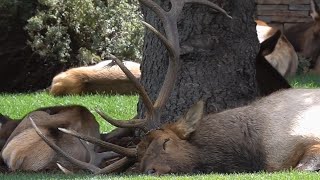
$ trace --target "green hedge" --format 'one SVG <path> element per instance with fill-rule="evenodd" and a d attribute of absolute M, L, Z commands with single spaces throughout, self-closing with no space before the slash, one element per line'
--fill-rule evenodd
<path fill-rule="evenodd" d="M 29 43 L 33 50 L 49 63 L 75 61 L 75 64 L 89 64 L 97 62 L 101 60 L 110 53 L 122 58 L 140 62 L 141 57 L 143 34 L 144 29 L 140 22 L 142 16 L 139 9 L 139 3 L 134 0 L 55 0 L 38 0 L 35 15 L 28 20 L 25 27 L 30 37 Z"/>

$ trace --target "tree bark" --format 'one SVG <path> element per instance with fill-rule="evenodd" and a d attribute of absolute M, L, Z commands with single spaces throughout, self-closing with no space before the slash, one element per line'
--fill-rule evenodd
<path fill-rule="evenodd" d="M 255 4 L 253 0 L 210 0 L 227 11 L 234 19 L 230 19 L 208 7 L 202 5 L 192 4 L 186 4 L 179 18 L 178 25 L 180 37 L 181 57 L 181 67 L 179 71 L 174 90 L 171 95 L 162 114 L 161 123 L 171 121 L 182 114 L 193 104 L 202 98 L 206 103 L 206 112 L 217 112 L 227 108 L 231 108 L 243 105 L 251 101 L 258 95 L 257 86 L 255 78 L 255 58 L 259 49 L 259 44 L 256 33 L 254 20 Z M 152 100 L 155 100 L 163 82 L 168 62 L 168 58 L 166 50 L 162 44 L 155 35 L 147 30 L 145 37 L 143 60 L 141 66 L 142 72 L 141 81 Z M 160 21 L 153 12 L 149 9 L 142 7 L 145 20 L 156 28 L 162 30 L 162 25 Z M 170 4 L 168 0 L 154 0 L 159 4 L 166 9 L 170 9 Z M 144 112 L 143 104 L 140 99 L 138 107 L 139 115 L 142 116 Z"/>

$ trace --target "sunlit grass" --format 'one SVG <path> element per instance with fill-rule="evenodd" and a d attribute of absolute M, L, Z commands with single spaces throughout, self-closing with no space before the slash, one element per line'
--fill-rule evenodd
<path fill-rule="evenodd" d="M 4 174 L 0 175 L 0 179 L 4 180 L 11 179 L 66 179 L 81 180 L 85 179 L 98 180 L 106 179 L 119 180 L 133 180 L 137 179 L 146 180 L 160 180 L 164 179 L 169 180 L 214 180 L 250 180 L 263 179 L 286 180 L 315 180 L 319 179 L 320 175 L 318 172 L 305 172 L 289 171 L 287 172 L 266 173 L 262 172 L 257 173 L 223 174 L 209 174 L 203 175 L 205 174 L 187 175 L 169 175 L 157 177 L 142 175 L 127 175 L 123 174 L 115 175 L 98 175 L 94 176 L 90 174 L 65 175 L 60 173 L 56 174 L 34 173 L 20 173 Z"/>
<path fill-rule="evenodd" d="M 289 81 L 292 86 L 296 88 L 320 88 L 320 75 L 315 75 L 307 74 L 305 75 L 300 75 L 296 76 L 293 78 L 289 78 Z"/>
<path fill-rule="evenodd" d="M 95 111 L 96 108 L 99 108 L 112 117 L 119 119 L 129 119 L 136 115 L 136 111 L 138 96 L 119 96 L 97 95 L 74 96 L 54 97 L 44 92 L 42 93 L 18 94 L 0 94 L 0 113 L 1 113 L 15 119 L 19 119 L 29 112 L 41 107 L 53 106 L 60 105 L 68 105 L 75 104 L 82 105 L 86 107 L 94 114 L 101 126 L 101 131 L 103 132 L 108 131 L 113 128 L 113 127 L 106 123 Z"/>

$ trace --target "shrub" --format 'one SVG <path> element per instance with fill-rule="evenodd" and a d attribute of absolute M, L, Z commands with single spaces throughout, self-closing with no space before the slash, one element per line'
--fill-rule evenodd
<path fill-rule="evenodd" d="M 131 0 L 74 0 L 38 0 L 37 12 L 33 17 L 29 19 L 26 28 L 30 37 L 29 44 L 35 52 L 51 63 L 60 62 L 58 63 L 73 62 L 76 64 L 90 64 L 101 60 L 110 53 L 122 58 L 138 61 L 141 59 L 141 55 L 143 34 L 143 27 L 140 22 L 141 16 L 138 2 Z"/>

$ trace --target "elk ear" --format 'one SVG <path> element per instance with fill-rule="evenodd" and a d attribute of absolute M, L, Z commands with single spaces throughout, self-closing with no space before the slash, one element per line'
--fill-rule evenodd
<path fill-rule="evenodd" d="M 262 56 L 265 56 L 272 53 L 273 52 L 278 41 L 281 35 L 281 31 L 279 29 L 276 33 L 261 43 L 260 48 L 260 52 Z"/>
<path fill-rule="evenodd" d="M 310 7 L 311 11 L 310 15 L 313 19 L 315 21 L 320 19 L 320 11 L 318 6 L 316 2 L 314 1 L 316 0 L 311 0 L 310 3 Z"/>
<path fill-rule="evenodd" d="M 204 102 L 200 100 L 200 101 L 193 105 L 183 117 L 177 121 L 176 126 L 176 132 L 177 134 L 180 138 L 185 140 L 189 138 L 191 133 L 195 131 L 197 123 L 202 117 L 203 116 Z"/>

